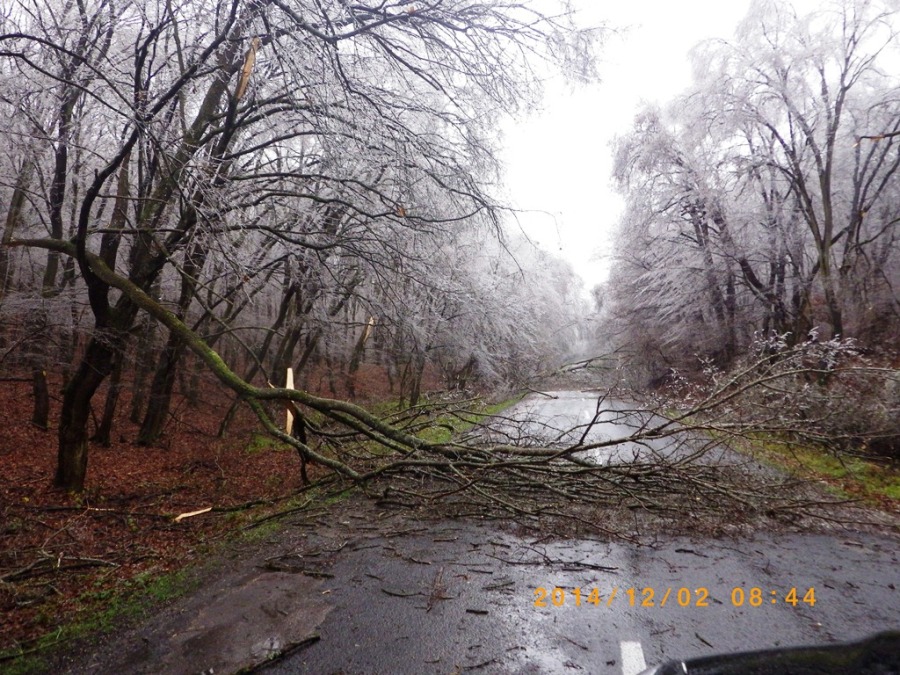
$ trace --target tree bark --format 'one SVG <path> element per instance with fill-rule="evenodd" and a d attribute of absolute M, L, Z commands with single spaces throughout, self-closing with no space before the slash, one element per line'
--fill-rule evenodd
<path fill-rule="evenodd" d="M 104 406 L 104 413 L 100 424 L 94 435 L 92 440 L 99 443 L 104 447 L 110 447 L 111 443 L 111 432 L 115 413 L 121 390 L 121 379 L 125 354 L 120 352 L 115 359 Z"/>
<path fill-rule="evenodd" d="M 10 284 L 14 273 L 14 267 L 10 258 L 10 250 L 7 246 L 12 239 L 15 230 L 21 220 L 25 202 L 26 190 L 31 178 L 33 167 L 31 160 L 26 160 L 21 169 L 13 193 L 5 222 L 4 228 L 0 242 L 0 299 L 1 301 Z"/>
<path fill-rule="evenodd" d="M 49 426 L 49 393 L 46 375 L 46 371 L 42 369 L 35 369 L 33 372 L 33 381 L 34 409 L 32 423 L 41 429 L 46 431 Z"/>
<path fill-rule="evenodd" d="M 140 430 L 137 441 L 139 445 L 151 445 L 161 438 L 171 405 L 171 400 L 177 373 L 177 367 L 184 348 L 183 343 L 174 333 L 170 333 L 167 343 L 161 353 L 157 368 L 151 385 L 146 412 Z"/>
<path fill-rule="evenodd" d="M 371 317 L 363 329 L 355 345 L 349 362 L 346 383 L 348 394 L 351 400 L 355 398 L 356 394 L 355 388 L 356 382 L 356 374 L 364 357 L 366 344 L 376 323 L 375 317 Z"/>
<path fill-rule="evenodd" d="M 83 492 L 87 471 L 88 449 L 88 427 L 91 399 L 100 385 L 111 372 L 116 347 L 121 347 L 124 338 L 113 333 L 100 336 L 95 335 L 90 341 L 85 354 L 75 374 L 64 391 L 58 436 L 59 440 L 57 468 L 54 483 L 56 487 L 72 492 Z"/>
<path fill-rule="evenodd" d="M 409 402 L 410 400 L 410 407 L 414 407 L 418 404 L 421 394 L 421 387 L 425 364 L 426 365 L 425 350 L 415 353 L 413 360 L 413 368 L 411 374 Z"/>
<path fill-rule="evenodd" d="M 162 351 L 155 375 L 151 386 L 147 409 L 137 440 L 139 445 L 151 445 L 161 437 L 170 408 L 179 363 L 185 348 L 183 341 L 176 333 L 170 332 L 166 345 Z M 186 316 L 194 295 L 197 283 L 197 277 L 204 264 L 207 252 L 204 246 L 194 241 L 186 251 L 182 274 L 182 281 L 177 315 L 180 320 Z"/>

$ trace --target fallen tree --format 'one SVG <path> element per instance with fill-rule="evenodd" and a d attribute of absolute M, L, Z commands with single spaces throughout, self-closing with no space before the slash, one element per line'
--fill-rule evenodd
<path fill-rule="evenodd" d="M 713 378 L 708 387 L 677 392 L 683 406 L 676 410 L 671 399 L 658 399 L 653 405 L 621 404 L 623 394 L 613 386 L 597 393 L 594 417 L 575 426 L 558 426 L 521 417 L 499 415 L 481 421 L 468 404 L 431 403 L 398 413 L 380 416 L 350 402 L 316 396 L 302 390 L 255 386 L 238 376 L 211 347 L 174 314 L 127 279 L 113 272 L 99 256 L 86 252 L 92 273 L 182 339 L 216 377 L 253 410 L 263 427 L 274 438 L 294 448 L 302 460 L 323 466 L 348 485 L 362 486 L 383 501 L 410 506 L 432 505 L 456 514 L 511 515 L 528 519 L 552 517 L 621 535 L 623 524 L 611 525 L 601 510 L 612 507 L 674 521 L 748 522 L 760 518 L 793 521 L 805 515 L 841 521 L 851 517 L 833 510 L 849 500 L 826 496 L 790 476 L 762 468 L 756 461 L 731 449 L 735 443 L 765 434 L 789 443 L 793 439 L 825 438 L 821 416 L 800 415 L 788 383 L 803 381 L 823 382 L 849 373 L 874 375 L 883 371 L 862 366 L 842 367 L 834 358 L 809 361 L 817 352 L 797 346 L 780 352 L 764 351 L 738 371 Z M 439 419 L 459 420 L 474 426 L 469 433 L 432 441 L 427 432 Z M 284 405 L 305 421 L 305 440 L 284 432 L 279 422 Z M 28 240 L 14 243 L 75 255 L 74 245 L 56 240 Z M 619 432 L 613 436 L 597 436 L 610 421 Z"/>

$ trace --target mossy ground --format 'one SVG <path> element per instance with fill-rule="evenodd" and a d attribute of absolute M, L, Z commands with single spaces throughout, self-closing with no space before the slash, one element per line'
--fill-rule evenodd
<path fill-rule="evenodd" d="M 739 449 L 746 451 L 762 461 L 787 471 L 801 478 L 823 482 L 835 494 L 850 499 L 857 499 L 868 505 L 894 510 L 900 507 L 900 467 L 894 462 L 830 451 L 825 447 L 758 436 L 741 441 Z"/>

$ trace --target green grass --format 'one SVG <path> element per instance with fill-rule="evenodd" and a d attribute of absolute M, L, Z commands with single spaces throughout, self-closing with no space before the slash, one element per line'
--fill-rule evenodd
<path fill-rule="evenodd" d="M 430 443 L 437 444 L 449 443 L 458 434 L 469 430 L 490 416 L 495 415 L 523 400 L 523 395 L 519 395 L 493 404 L 476 404 L 464 412 L 458 414 L 446 413 L 437 417 L 429 424 L 416 433 L 418 437 Z"/>
<path fill-rule="evenodd" d="M 849 498 L 860 499 L 869 504 L 885 506 L 885 501 L 900 502 L 900 472 L 897 467 L 864 459 L 859 457 L 838 455 L 823 448 L 811 445 L 783 442 L 770 438 L 755 438 L 748 441 L 748 450 L 759 459 L 804 478 L 824 481 L 834 493 Z"/>
<path fill-rule="evenodd" d="M 764 463 L 790 473 L 804 479 L 821 481 L 835 495 L 849 499 L 858 499 L 871 506 L 893 509 L 900 508 L 900 468 L 896 463 L 873 461 L 852 455 L 835 453 L 821 446 L 782 439 L 761 432 L 754 434 L 744 434 L 733 448 Z M 713 431 L 706 431 L 712 439 L 720 435 Z M 668 417 L 677 416 L 677 411 L 666 411 Z"/>
<path fill-rule="evenodd" d="M 294 450 L 291 446 L 268 435 L 262 432 L 254 432 L 250 440 L 244 450 L 247 454 L 251 455 L 271 451 L 275 451 Z"/>
<path fill-rule="evenodd" d="M 9 661 L 5 660 L 7 656 L 7 652 L 0 652 L 0 671 L 6 675 L 29 675 L 49 672 L 50 666 L 46 658 L 38 654 L 28 654 L 21 656 Z"/>
<path fill-rule="evenodd" d="M 895 479 L 892 484 L 884 486 L 880 492 L 890 499 L 900 501 L 900 481 Z"/>
<path fill-rule="evenodd" d="M 102 578 L 94 582 L 95 589 L 86 591 L 78 597 L 75 619 L 46 634 L 24 648 L 0 651 L 0 669 L 4 674 L 13 675 L 48 672 L 48 652 L 72 640 L 92 635 L 108 633 L 120 627 L 123 623 L 137 620 L 147 616 L 151 609 L 189 592 L 199 585 L 199 578 L 185 570 L 161 574 L 143 572 L 110 588 L 103 588 Z M 47 616 L 44 620 L 51 621 L 52 617 Z"/>
<path fill-rule="evenodd" d="M 486 404 L 478 400 L 471 401 L 467 407 L 458 409 L 454 412 L 443 411 L 446 407 L 440 404 L 432 405 L 427 403 L 408 409 L 399 400 L 383 401 L 368 407 L 369 412 L 382 419 L 385 423 L 396 427 L 429 443 L 438 445 L 448 443 L 458 434 L 468 431 L 488 417 L 499 413 L 522 400 L 524 393 L 492 404 Z M 373 456 L 391 455 L 395 451 L 374 441 L 360 441 L 360 446 Z"/>
<path fill-rule="evenodd" d="M 353 493 L 355 488 L 348 488 L 342 491 L 329 493 L 318 486 L 280 502 L 277 511 L 259 514 L 259 518 L 252 520 L 248 518 L 249 512 L 241 516 L 246 524 L 240 528 L 240 539 L 245 542 L 257 542 L 277 533 L 283 529 L 282 516 L 304 510 L 308 508 L 321 508 L 330 506 L 341 501 Z"/>
<path fill-rule="evenodd" d="M 245 542 L 259 542 L 279 532 L 282 528 L 282 524 L 277 519 L 273 519 L 254 526 L 252 522 L 241 533 L 241 540 Z"/>

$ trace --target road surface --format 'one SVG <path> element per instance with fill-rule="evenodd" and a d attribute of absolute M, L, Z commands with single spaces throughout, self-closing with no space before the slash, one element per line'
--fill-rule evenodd
<path fill-rule="evenodd" d="M 289 651 L 258 672 L 283 673 L 585 673 L 633 675 L 647 665 L 678 658 L 782 646 L 841 642 L 900 627 L 898 532 L 763 533 L 735 539 L 660 536 L 640 544 L 594 540 L 560 541 L 551 531 L 537 537 L 487 524 L 429 519 L 427 514 L 388 510 L 354 498 L 315 521 L 300 519 L 270 540 L 255 544 L 208 573 L 208 584 L 152 620 L 102 645 L 73 655 L 59 668 L 76 673 L 234 672 Z M 592 398 L 566 392 L 542 406 L 527 402 L 531 418 L 549 409 L 545 424 L 560 427 L 596 408 Z M 591 433 L 608 434 L 622 431 L 599 427 Z"/>
<path fill-rule="evenodd" d="M 666 425 L 668 430 L 674 428 L 665 419 L 618 400 L 610 399 L 595 391 L 549 391 L 530 395 L 499 418 L 488 423 L 487 430 L 480 434 L 489 441 L 501 443 L 541 444 L 562 447 L 595 444 L 622 439 L 658 426 Z M 639 442 L 624 442 L 611 446 L 586 450 L 580 455 L 599 464 L 622 463 L 659 457 L 673 458 L 684 455 L 709 438 L 704 437 L 697 443 L 683 443 L 686 439 L 684 434 L 677 436 L 643 439 Z M 721 449 L 709 451 L 706 461 L 736 460 L 733 455 Z"/>

